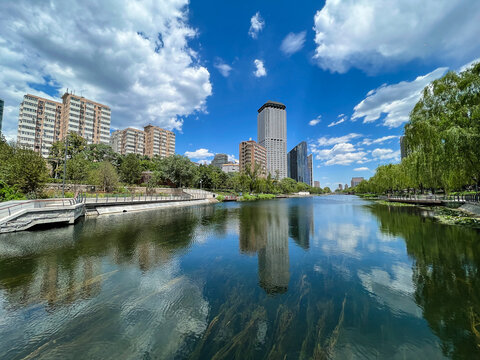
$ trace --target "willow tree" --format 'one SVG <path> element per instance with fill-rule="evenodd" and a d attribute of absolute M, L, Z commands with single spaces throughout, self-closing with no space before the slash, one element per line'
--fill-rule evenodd
<path fill-rule="evenodd" d="M 424 89 L 422 97 L 416 105 L 410 115 L 410 121 L 405 127 L 406 144 L 410 154 L 415 154 L 415 161 L 420 183 L 420 187 L 452 189 L 474 184 L 478 186 L 480 180 L 480 62 L 459 73 L 449 72 L 441 78 L 433 82 Z"/>

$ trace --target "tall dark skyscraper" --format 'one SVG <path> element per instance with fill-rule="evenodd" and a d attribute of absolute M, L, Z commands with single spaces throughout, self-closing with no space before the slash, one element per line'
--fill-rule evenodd
<path fill-rule="evenodd" d="M 221 169 L 223 164 L 229 163 L 228 162 L 228 158 L 227 154 L 223 154 L 219 153 L 220 154 L 216 154 L 211 164 L 212 165 L 217 167 Z"/>
<path fill-rule="evenodd" d="M 2 130 L 3 115 L 4 107 L 4 102 L 1 98 L 0 100 L 0 134 Z"/>
<path fill-rule="evenodd" d="M 310 182 L 306 184 L 313 186 L 314 179 L 313 178 L 313 154 L 309 154 L 307 158 L 307 163 L 308 167 L 309 177 Z"/>
<path fill-rule="evenodd" d="M 307 152 L 307 143 L 304 141 L 302 141 L 289 152 L 287 157 L 288 161 L 288 177 L 292 178 L 298 182 L 303 182 L 310 185 L 311 181 L 308 161 Z"/>

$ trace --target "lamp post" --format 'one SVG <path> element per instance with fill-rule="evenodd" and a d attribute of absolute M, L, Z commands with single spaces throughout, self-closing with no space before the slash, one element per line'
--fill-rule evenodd
<path fill-rule="evenodd" d="M 200 179 L 200 190 L 202 190 L 202 181 L 204 180 Z"/>

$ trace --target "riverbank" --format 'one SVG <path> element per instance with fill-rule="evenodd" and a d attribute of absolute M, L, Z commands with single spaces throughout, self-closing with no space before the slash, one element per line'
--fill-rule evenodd
<path fill-rule="evenodd" d="M 366 200 L 371 200 L 381 205 L 392 207 L 417 207 L 421 209 L 433 211 L 433 217 L 442 224 L 451 225 L 458 225 L 465 226 L 477 229 L 480 229 L 480 205 L 472 204 L 468 203 L 456 208 L 445 206 L 426 207 L 425 205 L 420 205 L 408 203 L 396 202 L 390 202 L 383 200 L 379 200 L 366 198 Z"/>

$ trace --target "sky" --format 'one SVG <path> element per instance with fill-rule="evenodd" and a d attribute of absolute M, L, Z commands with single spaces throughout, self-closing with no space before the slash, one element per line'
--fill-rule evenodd
<path fill-rule="evenodd" d="M 94 0 L 73 1 L 55 0 L 46 1 L 4 0 L 0 2 L 0 98 L 5 101 L 3 132 L 8 139 L 16 139 L 19 106 L 24 94 L 30 93 L 59 101 L 66 88 L 78 94 L 110 106 L 112 110 L 111 130 L 154 124 L 176 132 L 176 152 L 190 157 L 193 161 L 208 163 L 216 153 L 227 153 L 232 160 L 237 159 L 239 142 L 252 138 L 257 141 L 257 111 L 268 99 L 286 104 L 287 118 L 287 152 L 302 141 L 306 141 L 314 158 L 314 178 L 324 186 L 337 187 L 339 183 L 348 184 L 353 176 L 371 177 L 377 165 L 399 162 L 399 139 L 410 112 L 420 97 L 424 87 L 450 70 L 459 71 L 480 57 L 480 0 L 407 0 L 388 2 L 380 0 L 272 1 L 164 0 L 160 1 Z"/>

